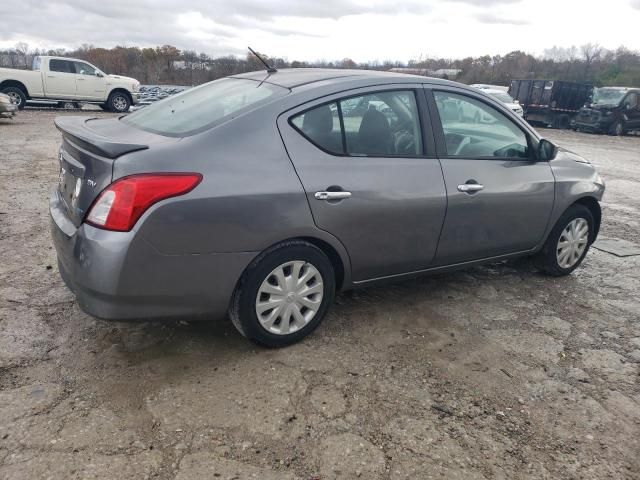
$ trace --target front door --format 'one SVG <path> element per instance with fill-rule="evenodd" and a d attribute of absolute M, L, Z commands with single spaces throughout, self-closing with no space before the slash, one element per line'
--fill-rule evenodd
<path fill-rule="evenodd" d="M 435 262 L 436 265 L 447 265 L 493 257 L 530 250 L 541 242 L 551 215 L 554 199 L 555 181 L 549 164 L 544 161 L 536 161 L 531 151 L 529 135 L 523 127 L 482 97 L 443 90 L 435 90 L 427 95 L 437 118 L 435 131 L 448 197 L 448 207 Z M 474 110 L 478 115 L 467 115 Z"/>
<path fill-rule="evenodd" d="M 104 77 L 98 77 L 96 69 L 90 65 L 84 62 L 74 61 L 76 76 L 77 94 L 78 98 L 84 99 L 103 100 L 105 97 L 106 85 L 106 81 Z"/>
<path fill-rule="evenodd" d="M 420 118 L 418 105 L 424 103 L 421 87 L 417 85 L 372 90 L 362 89 L 310 103 L 280 117 L 278 122 L 287 150 L 304 187 L 316 225 L 339 239 L 349 253 L 354 282 L 425 269 L 432 263 L 446 208 L 446 194 L 441 170 L 429 132 Z"/>
<path fill-rule="evenodd" d="M 640 95 L 635 92 L 630 92 L 624 99 L 622 103 L 623 107 L 623 113 L 625 117 L 626 121 L 626 128 L 629 130 L 640 129 Z"/>

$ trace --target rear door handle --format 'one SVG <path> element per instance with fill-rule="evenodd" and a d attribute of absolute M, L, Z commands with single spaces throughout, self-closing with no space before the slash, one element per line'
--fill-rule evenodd
<path fill-rule="evenodd" d="M 458 191 L 466 193 L 474 193 L 476 192 L 484 189 L 484 185 L 473 183 L 475 184 L 461 184 L 457 186 Z"/>
<path fill-rule="evenodd" d="M 314 197 L 318 200 L 340 200 L 348 198 L 352 196 L 351 192 L 345 191 L 320 191 L 315 193 Z"/>

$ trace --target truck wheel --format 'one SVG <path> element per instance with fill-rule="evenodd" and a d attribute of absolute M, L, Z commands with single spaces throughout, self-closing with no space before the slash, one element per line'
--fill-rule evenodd
<path fill-rule="evenodd" d="M 19 110 L 25 109 L 27 99 L 25 92 L 21 88 L 17 87 L 7 87 L 2 90 L 2 92 L 10 97 L 13 101 L 17 103 Z"/>
<path fill-rule="evenodd" d="M 107 103 L 111 111 L 117 113 L 124 113 L 128 111 L 130 107 L 131 102 L 127 94 L 120 92 L 113 92 L 109 97 Z"/>
<path fill-rule="evenodd" d="M 569 129 L 570 127 L 570 117 L 567 115 L 565 115 L 564 114 L 559 117 L 558 124 L 559 129 Z"/>
<path fill-rule="evenodd" d="M 77 102 L 67 101 L 63 101 L 58 103 L 58 107 L 64 109 L 72 110 L 81 108 L 80 107 L 80 106 Z"/>
<path fill-rule="evenodd" d="M 610 135 L 621 136 L 625 135 L 624 134 L 624 126 L 622 122 L 620 121 L 616 121 L 612 126 L 610 130 Z"/>
<path fill-rule="evenodd" d="M 108 105 L 106 104 L 99 104 L 98 106 L 104 111 L 109 111 L 110 109 Z"/>

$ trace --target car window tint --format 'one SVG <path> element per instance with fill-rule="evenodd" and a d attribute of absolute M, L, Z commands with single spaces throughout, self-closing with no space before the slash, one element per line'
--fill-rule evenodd
<path fill-rule="evenodd" d="M 182 137 L 192 135 L 210 128 L 227 120 L 265 104 L 274 98 L 286 95 L 289 90 L 270 83 L 237 78 L 223 78 L 185 91 L 167 98 L 128 115 L 122 119 L 123 122 L 150 132 L 167 136 Z"/>
<path fill-rule="evenodd" d="M 624 102 L 624 104 L 629 106 L 630 108 L 634 108 L 638 106 L 638 97 L 636 93 L 630 93 L 627 97 Z"/>
<path fill-rule="evenodd" d="M 94 68 L 87 64 L 82 62 L 74 62 L 75 68 L 75 73 L 83 75 L 88 75 L 95 76 L 96 71 L 95 68 Z"/>
<path fill-rule="evenodd" d="M 345 99 L 340 101 L 340 105 L 343 118 L 347 154 L 359 156 L 417 156 L 423 154 L 422 138 L 417 106 L 414 93 L 410 91 L 385 91 Z"/>
<path fill-rule="evenodd" d="M 75 69 L 73 66 L 73 62 L 64 60 L 56 59 L 51 59 L 49 63 L 49 69 L 50 71 L 66 73 L 75 73 Z"/>
<path fill-rule="evenodd" d="M 342 136 L 338 112 L 337 103 L 334 103 L 321 105 L 296 116 L 292 118 L 292 125 L 317 146 L 324 150 L 334 153 L 343 153 Z"/>
<path fill-rule="evenodd" d="M 445 137 L 447 155 L 470 158 L 479 157 L 512 158 L 529 158 L 529 152 L 527 138 L 524 132 L 511 120 L 496 109 L 480 101 L 465 96 L 447 92 L 436 92 L 434 94 Z"/>

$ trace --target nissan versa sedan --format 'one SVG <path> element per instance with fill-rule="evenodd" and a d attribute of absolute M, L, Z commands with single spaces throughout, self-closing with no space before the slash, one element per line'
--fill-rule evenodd
<path fill-rule="evenodd" d="M 604 183 L 589 161 L 549 143 L 503 103 L 479 90 L 449 81 L 385 72 L 310 69 L 242 74 L 208 83 L 119 118 L 60 117 L 55 122 L 62 134 L 59 183 L 50 200 L 51 228 L 61 274 L 83 310 L 99 319 L 218 318 L 227 313 L 239 331 L 250 340 L 266 346 L 283 346 L 300 340 L 318 327 L 338 291 L 519 256 L 531 256 L 541 271 L 554 276 L 567 275 L 580 265 L 599 232 Z M 488 122 L 475 122 L 457 114 L 460 108 L 479 109 Z"/>

